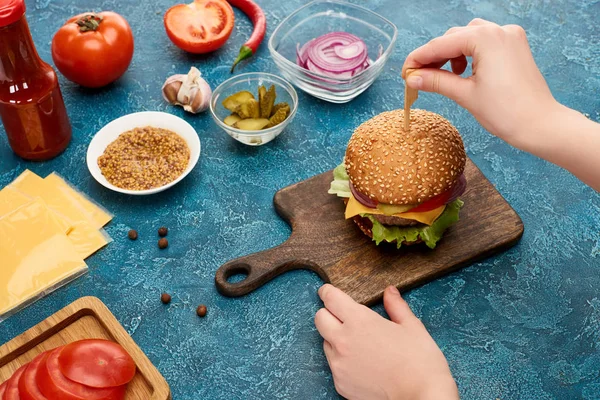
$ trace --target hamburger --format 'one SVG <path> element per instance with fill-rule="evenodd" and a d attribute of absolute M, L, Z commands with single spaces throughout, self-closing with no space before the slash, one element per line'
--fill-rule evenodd
<path fill-rule="evenodd" d="M 459 212 L 464 203 L 458 198 L 465 192 L 466 182 L 464 175 L 466 156 L 463 142 L 457 129 L 446 119 L 436 113 L 415 109 L 410 112 L 411 124 L 409 133 L 403 129 L 404 110 L 396 110 L 382 113 L 363 123 L 354 132 L 347 147 L 343 163 L 336 168 L 329 192 L 343 198 L 346 204 L 345 219 L 352 218 L 362 232 L 373 239 L 377 245 L 383 242 L 393 243 L 398 247 L 422 243 L 433 249 L 446 230 L 459 219 Z"/>

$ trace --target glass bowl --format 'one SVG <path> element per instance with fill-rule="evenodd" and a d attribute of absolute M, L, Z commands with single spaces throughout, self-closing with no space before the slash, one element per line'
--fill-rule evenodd
<path fill-rule="evenodd" d="M 268 48 L 275 63 L 285 78 L 304 91 L 318 98 L 334 103 L 345 103 L 353 99 L 367 89 L 381 73 L 393 50 L 397 36 L 397 29 L 395 25 L 381 16 L 365 8 L 345 2 L 333 0 L 316 0 L 297 10 L 281 22 L 272 35 L 268 43 Z M 374 61 L 370 67 L 350 78 L 340 79 L 312 72 L 297 65 L 296 60 L 297 45 L 302 45 L 312 39 L 333 31 L 343 31 L 360 37 L 367 45 L 369 59 Z"/>
<path fill-rule="evenodd" d="M 210 112 L 215 122 L 229 135 L 240 142 L 247 145 L 256 146 L 262 145 L 268 143 L 279 135 L 293 119 L 297 111 L 298 105 L 298 96 L 293 86 L 288 82 L 282 78 L 272 74 L 258 72 L 256 73 L 246 73 L 235 76 L 225 81 L 215 89 L 212 93 L 210 104 Z M 271 128 L 255 131 L 242 130 L 227 125 L 222 121 L 232 113 L 222 105 L 222 101 L 228 97 L 240 91 L 250 91 L 258 100 L 258 89 L 262 84 L 268 89 L 271 85 L 275 85 L 276 91 L 276 97 L 275 104 L 282 102 L 287 102 L 290 107 L 290 113 L 286 119 L 281 123 Z"/>

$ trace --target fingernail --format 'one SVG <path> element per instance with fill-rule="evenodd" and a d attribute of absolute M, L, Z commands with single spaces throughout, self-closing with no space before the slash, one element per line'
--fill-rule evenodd
<path fill-rule="evenodd" d="M 413 75 L 407 76 L 406 83 L 410 88 L 415 89 L 421 89 L 421 88 L 423 84 L 423 80 L 421 76 Z"/>
<path fill-rule="evenodd" d="M 400 295 L 399 291 L 398 290 L 395 286 L 389 286 L 388 289 L 388 291 L 392 294 Z"/>

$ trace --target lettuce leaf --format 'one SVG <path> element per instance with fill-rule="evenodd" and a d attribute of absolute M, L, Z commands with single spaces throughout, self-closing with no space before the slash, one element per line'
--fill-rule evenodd
<path fill-rule="evenodd" d="M 401 247 L 404 241 L 409 242 L 416 241 L 419 237 L 431 249 L 435 248 L 437 243 L 441 238 L 446 229 L 459 220 L 459 209 L 463 206 L 464 202 L 458 199 L 453 202 L 448 204 L 443 212 L 434 222 L 431 226 L 422 225 L 414 227 L 406 227 L 383 225 L 371 215 L 367 214 L 362 214 L 361 216 L 369 218 L 373 224 L 372 230 L 373 238 L 377 245 L 383 241 L 391 242 L 396 241 L 397 248 Z"/>
<path fill-rule="evenodd" d="M 342 163 L 335 168 L 333 172 L 334 178 L 329 189 L 328 193 L 337 195 L 339 197 L 350 198 L 351 194 L 349 183 L 349 178 L 346 172 L 344 164 Z"/>

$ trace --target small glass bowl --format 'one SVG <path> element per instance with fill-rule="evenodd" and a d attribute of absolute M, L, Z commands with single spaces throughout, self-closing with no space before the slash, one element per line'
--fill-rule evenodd
<path fill-rule="evenodd" d="M 381 73 L 393 50 L 398 32 L 395 25 L 381 16 L 365 8 L 345 2 L 333 0 L 316 0 L 297 10 L 281 22 L 272 35 L 268 43 L 268 48 L 275 63 L 285 78 L 304 91 L 318 98 L 334 103 L 345 103 L 353 99 L 367 89 Z M 297 65 L 296 60 L 297 44 L 301 46 L 312 39 L 333 31 L 343 31 L 360 37 L 368 47 L 368 58 L 374 61 L 369 68 L 350 78 L 340 79 L 312 72 Z"/>
<path fill-rule="evenodd" d="M 238 141 L 247 145 L 258 146 L 265 144 L 277 137 L 293 119 L 297 111 L 298 105 L 298 96 L 293 86 L 288 82 L 282 78 L 272 74 L 257 72 L 237 75 L 227 80 L 217 87 L 212 93 L 210 104 L 210 108 L 211 114 L 214 120 L 225 132 Z M 258 89 L 262 84 L 268 89 L 271 85 L 275 85 L 277 98 L 276 96 L 275 104 L 282 102 L 287 102 L 291 110 L 287 118 L 281 123 L 271 128 L 255 131 L 242 130 L 227 125 L 222 121 L 232 113 L 222 105 L 223 100 L 232 95 L 240 91 L 250 91 L 258 101 Z"/>

